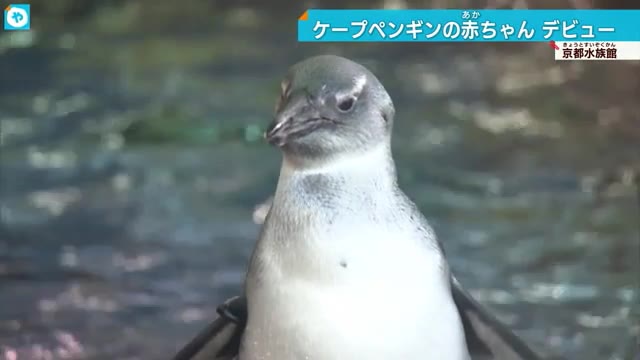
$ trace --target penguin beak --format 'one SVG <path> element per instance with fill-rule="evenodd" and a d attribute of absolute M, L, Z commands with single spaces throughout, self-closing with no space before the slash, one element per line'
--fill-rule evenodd
<path fill-rule="evenodd" d="M 320 127 L 332 122 L 329 118 L 323 115 L 311 101 L 306 97 L 299 96 L 292 99 L 276 113 L 275 118 L 265 132 L 264 137 L 271 144 L 279 147 L 283 147 L 292 141 L 304 137 Z"/>
<path fill-rule="evenodd" d="M 287 140 L 287 137 L 290 136 L 289 124 L 293 121 L 292 118 L 278 119 L 280 118 L 276 117 L 269 126 L 265 132 L 264 136 L 268 143 L 279 147 L 285 145 Z"/>

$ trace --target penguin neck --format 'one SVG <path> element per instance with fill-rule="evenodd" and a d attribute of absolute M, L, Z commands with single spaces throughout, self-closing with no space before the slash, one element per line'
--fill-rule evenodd
<path fill-rule="evenodd" d="M 306 183 L 314 183 L 314 188 L 309 191 L 337 192 L 341 189 L 348 192 L 351 186 L 366 191 L 368 185 L 373 186 L 381 190 L 395 188 L 397 180 L 395 166 L 392 156 L 390 144 L 384 143 L 363 151 L 342 154 L 319 161 L 308 162 L 300 160 L 285 154 L 283 158 L 278 185 L 278 190 L 293 186 L 298 187 Z M 298 189 L 303 191 L 306 189 Z"/>

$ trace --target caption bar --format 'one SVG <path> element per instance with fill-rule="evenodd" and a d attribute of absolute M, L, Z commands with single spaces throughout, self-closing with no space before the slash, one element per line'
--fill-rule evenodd
<path fill-rule="evenodd" d="M 554 50 L 556 60 L 640 60 L 640 10 L 323 10 L 309 9 L 298 18 L 298 41 L 303 42 L 547 42 Z"/>
<path fill-rule="evenodd" d="M 447 42 L 456 41 L 496 42 L 551 41 L 640 41 L 640 10 L 308 10 L 298 19 L 298 40 L 302 42 L 322 41 L 327 42 L 401 42 L 434 41 Z"/>

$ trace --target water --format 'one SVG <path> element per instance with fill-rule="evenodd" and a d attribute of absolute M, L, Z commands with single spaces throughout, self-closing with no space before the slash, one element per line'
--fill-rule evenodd
<path fill-rule="evenodd" d="M 239 292 L 258 226 L 252 222 L 253 208 L 273 193 L 280 159 L 278 152 L 260 141 L 261 130 L 270 119 L 282 75 L 291 64 L 307 56 L 322 53 L 341 54 L 366 64 L 382 79 L 397 107 L 394 149 L 401 185 L 436 227 L 458 279 L 535 347 L 557 357 L 593 360 L 630 358 L 632 338 L 638 334 L 639 213 L 633 171 L 639 167 L 640 121 L 637 102 L 637 64 L 554 64 L 544 43 L 518 46 L 365 44 L 354 46 L 295 44 L 290 20 L 296 12 L 204 5 L 192 7 L 154 6 L 141 2 L 82 10 L 67 26 L 43 16 L 46 30 L 0 36 L 0 118 L 2 129 L 0 184 L 2 224 L 0 235 L 0 351 L 6 357 L 54 359 L 163 359 L 182 345 L 213 317 L 216 304 Z M 178 15 L 191 20 L 175 25 Z"/>

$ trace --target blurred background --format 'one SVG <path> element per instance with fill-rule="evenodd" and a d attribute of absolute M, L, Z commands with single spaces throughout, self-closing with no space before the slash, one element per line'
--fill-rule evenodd
<path fill-rule="evenodd" d="M 279 82 L 290 65 L 308 56 L 324 53 L 343 55 L 367 65 L 388 88 L 397 108 L 394 148 L 401 185 L 431 221 L 443 243 L 455 274 L 466 287 L 536 348 L 554 357 L 589 360 L 630 359 L 637 349 L 640 258 L 640 217 L 636 185 L 640 163 L 640 66 L 638 62 L 555 62 L 548 44 L 297 44 L 295 19 L 307 8 L 432 8 L 638 6 L 635 1 L 403 1 L 287 1 L 31 0 L 31 32 L 0 32 L 0 359 L 166 359 L 214 317 L 216 304 L 240 292 L 247 262 L 259 228 L 251 219 L 254 208 L 273 193 L 279 170 L 280 154 L 260 139 L 279 93 Z"/>

